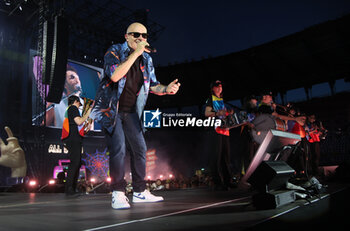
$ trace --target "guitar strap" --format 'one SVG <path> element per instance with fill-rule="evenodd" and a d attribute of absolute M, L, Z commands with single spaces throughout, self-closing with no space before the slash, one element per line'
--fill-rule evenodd
<path fill-rule="evenodd" d="M 214 111 L 216 112 L 220 110 L 224 110 L 225 108 L 225 107 L 224 103 L 223 98 L 216 97 L 215 95 L 212 95 L 212 102 Z M 224 135 L 229 136 L 229 129 L 218 127 L 215 128 L 215 129 L 218 134 L 220 134 Z M 222 118 L 218 117 L 221 119 L 224 119 Z"/>

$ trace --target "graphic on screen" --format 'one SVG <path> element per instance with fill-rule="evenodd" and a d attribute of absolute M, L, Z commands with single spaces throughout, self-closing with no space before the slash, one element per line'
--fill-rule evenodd
<path fill-rule="evenodd" d="M 58 128 L 62 128 L 65 112 L 68 106 L 68 97 L 72 95 L 76 95 L 81 98 L 81 102 L 83 105 L 83 98 L 94 99 L 103 71 L 103 69 L 93 66 L 70 60 L 67 62 L 66 76 L 64 88 L 62 95 L 61 101 L 57 104 L 49 102 L 46 103 L 46 126 L 51 127 Z M 41 68 L 41 58 L 37 56 L 33 56 L 33 73 L 35 80 L 41 79 L 41 71 L 36 69 Z M 41 91 L 42 87 L 38 87 L 36 83 L 41 81 L 33 81 L 32 96 L 33 100 L 33 107 L 38 99 L 33 95 L 37 92 L 34 91 Z M 38 124 L 37 120 L 41 120 L 40 124 L 44 124 L 44 116 L 32 114 L 32 120 L 33 124 Z M 41 100 L 44 100 L 45 95 L 49 91 L 49 87 L 45 85 L 46 93 L 40 92 Z M 100 125 L 94 122 L 92 130 L 96 131 L 100 130 Z M 82 112 L 82 107 L 78 109 Z"/>

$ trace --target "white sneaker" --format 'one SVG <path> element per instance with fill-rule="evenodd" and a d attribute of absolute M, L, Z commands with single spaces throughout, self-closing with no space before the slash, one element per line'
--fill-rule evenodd
<path fill-rule="evenodd" d="M 134 192 L 133 195 L 133 203 L 144 203 L 155 202 L 159 202 L 164 200 L 163 197 L 159 196 L 156 196 L 152 194 L 147 190 L 146 190 L 142 192 Z"/>
<path fill-rule="evenodd" d="M 113 191 L 112 196 L 112 204 L 111 204 L 113 209 L 126 209 L 130 208 L 129 199 L 126 197 L 124 192 L 120 191 Z"/>

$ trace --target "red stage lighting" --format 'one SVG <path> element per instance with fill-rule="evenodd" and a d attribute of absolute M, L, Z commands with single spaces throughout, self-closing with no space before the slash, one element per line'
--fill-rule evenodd
<path fill-rule="evenodd" d="M 51 179 L 50 181 L 49 179 L 49 185 L 54 185 L 55 184 L 55 180 Z"/>
<path fill-rule="evenodd" d="M 108 183 L 111 183 L 112 179 L 111 181 L 111 177 L 107 177 L 106 180 Z"/>
<path fill-rule="evenodd" d="M 30 180 L 29 182 L 29 186 L 33 187 L 37 185 L 37 182 L 34 180 Z"/>

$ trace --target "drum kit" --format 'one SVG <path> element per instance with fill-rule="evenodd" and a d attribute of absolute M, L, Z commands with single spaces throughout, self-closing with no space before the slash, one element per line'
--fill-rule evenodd
<path fill-rule="evenodd" d="M 270 130 L 271 129 L 273 129 L 281 131 L 286 131 L 287 129 L 285 122 L 281 119 L 270 114 L 259 114 L 252 122 L 255 128 L 251 129 L 251 133 L 253 140 L 259 144 L 261 144 L 267 134 Z"/>

